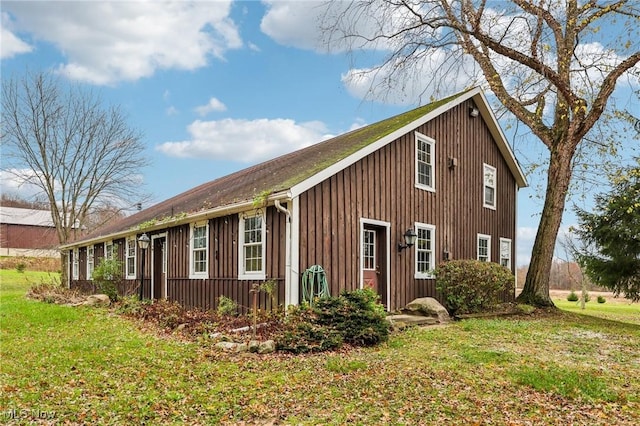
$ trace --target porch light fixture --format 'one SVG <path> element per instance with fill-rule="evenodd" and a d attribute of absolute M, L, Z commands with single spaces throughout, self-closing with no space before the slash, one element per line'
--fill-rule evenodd
<path fill-rule="evenodd" d="M 404 249 L 410 247 L 414 245 L 417 238 L 417 235 L 415 231 L 411 228 L 410 228 L 403 234 L 405 244 L 403 245 L 402 243 L 398 243 L 398 252 L 400 252 Z"/>
<path fill-rule="evenodd" d="M 475 107 L 471 107 L 473 108 L 470 108 L 470 112 L 469 113 L 471 117 L 475 118 L 479 116 L 479 109 Z"/>
<path fill-rule="evenodd" d="M 145 264 L 146 250 L 149 246 L 150 240 L 146 233 L 143 233 L 137 241 L 140 248 L 142 250 L 141 269 L 140 289 L 139 294 L 139 300 L 142 300 L 143 296 L 144 275 L 145 269 Z"/>

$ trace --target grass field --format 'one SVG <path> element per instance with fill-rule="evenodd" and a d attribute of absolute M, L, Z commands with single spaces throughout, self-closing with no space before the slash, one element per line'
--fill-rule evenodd
<path fill-rule="evenodd" d="M 565 311 L 556 314 L 504 319 L 467 320 L 444 326 L 414 329 L 393 335 L 388 343 L 375 348 L 309 356 L 238 356 L 216 352 L 204 342 L 187 342 L 161 335 L 102 308 L 72 308 L 31 301 L 23 297 L 30 283 L 39 282 L 41 277 L 0 270 L 0 423 L 19 424 L 235 424 L 468 424 L 636 425 L 640 420 L 640 306 L 619 304 L 588 304 L 587 314 Z M 596 315 L 611 316 L 617 320 L 600 318 Z"/>

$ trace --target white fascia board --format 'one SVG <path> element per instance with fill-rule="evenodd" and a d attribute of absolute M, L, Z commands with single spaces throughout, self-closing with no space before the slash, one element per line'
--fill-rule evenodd
<path fill-rule="evenodd" d="M 76 242 L 60 246 L 59 250 L 69 250 L 75 248 L 123 238 L 145 232 L 149 232 L 171 228 L 177 226 L 231 214 L 239 213 L 255 207 L 252 199 L 242 202 L 198 212 L 178 219 L 160 223 L 142 229 L 132 228 L 87 240 L 83 240 Z M 267 198 L 266 202 L 271 204 L 275 200 L 291 200 L 290 191 L 283 191 L 272 195 Z"/>
<path fill-rule="evenodd" d="M 500 151 L 515 178 L 519 188 L 528 186 L 526 178 L 516 158 L 514 153 L 509 144 L 483 91 L 479 90 L 474 92 L 473 98 L 480 110 L 482 116 L 490 131 L 497 143 Z"/>

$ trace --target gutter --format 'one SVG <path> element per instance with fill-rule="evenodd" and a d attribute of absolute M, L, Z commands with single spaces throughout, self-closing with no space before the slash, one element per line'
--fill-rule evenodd
<path fill-rule="evenodd" d="M 81 247 L 92 243 L 95 244 L 121 238 L 132 235 L 166 229 L 172 227 L 192 223 L 197 221 L 245 211 L 254 207 L 254 200 L 247 201 L 194 213 L 177 219 L 164 221 L 158 223 L 141 229 L 135 227 L 105 235 L 60 246 L 58 250 L 69 250 L 77 247 Z M 271 201 L 279 203 L 280 200 L 290 199 L 290 195 L 289 191 L 283 191 L 271 195 L 264 201 L 268 204 Z M 280 209 L 276 206 L 281 212 L 284 209 L 280 204 Z"/>
<path fill-rule="evenodd" d="M 285 306 L 294 305 L 298 304 L 292 300 L 297 299 L 297 294 L 294 295 L 293 286 L 294 281 L 292 275 L 292 245 L 291 218 L 292 215 L 290 210 L 282 206 L 279 199 L 275 199 L 274 204 L 277 210 L 286 215 L 285 238 Z M 290 197 L 289 201 L 293 201 Z"/>

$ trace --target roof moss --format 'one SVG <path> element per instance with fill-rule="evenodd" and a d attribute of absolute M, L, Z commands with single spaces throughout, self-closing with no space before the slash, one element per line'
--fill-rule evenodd
<path fill-rule="evenodd" d="M 340 148 L 313 164 L 313 167 L 306 169 L 284 181 L 278 186 L 273 188 L 272 192 L 277 192 L 289 189 L 293 186 L 316 174 L 362 149 L 411 123 L 430 112 L 464 94 L 466 91 L 451 96 L 414 109 L 409 111 L 349 132 L 326 141 L 338 144 Z"/>

